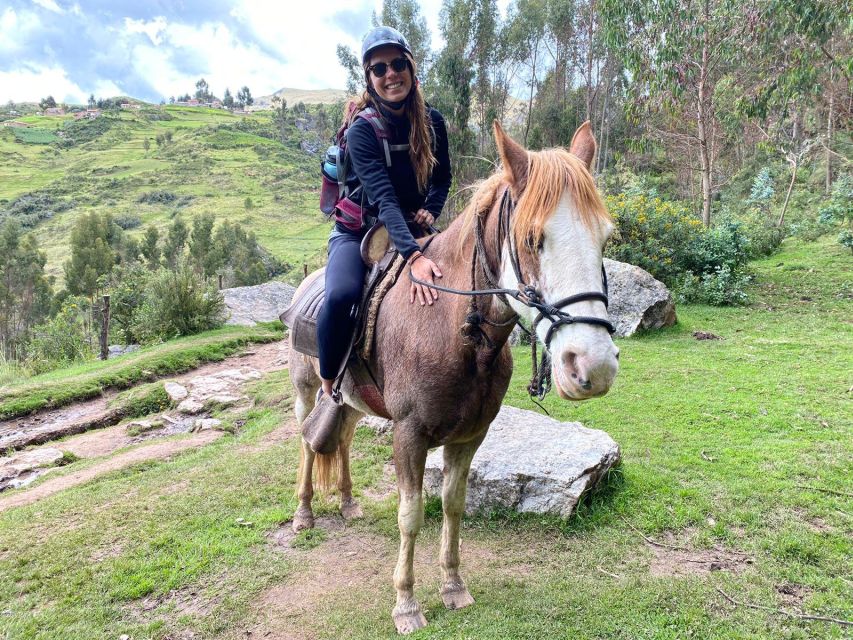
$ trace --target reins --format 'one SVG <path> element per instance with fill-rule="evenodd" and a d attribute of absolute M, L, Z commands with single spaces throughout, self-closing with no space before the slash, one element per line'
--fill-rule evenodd
<path fill-rule="evenodd" d="M 472 298 L 462 331 L 464 337 L 477 345 L 485 341 L 493 348 L 493 343 L 479 325 L 486 324 L 496 327 L 506 327 L 517 323 L 520 328 L 531 337 L 532 377 L 527 389 L 530 396 L 542 400 L 551 389 L 551 374 L 550 343 L 557 330 L 564 325 L 582 323 L 603 327 L 612 335 L 616 330 L 609 320 L 592 316 L 572 316 L 561 308 L 580 301 L 597 300 L 608 306 L 608 287 L 606 273 L 602 265 L 603 292 L 594 291 L 575 294 L 550 304 L 545 301 L 537 288 L 523 281 L 517 249 L 511 231 L 511 215 L 515 209 L 508 187 L 504 190 L 499 210 L 499 218 L 495 233 L 495 246 L 499 249 L 507 239 L 510 244 L 510 259 L 518 284 L 518 289 L 496 287 L 498 280 L 487 261 L 482 218 L 478 214 L 471 274 L 471 290 L 462 290 L 427 282 L 416 278 L 409 268 L 409 278 L 414 283 L 439 291 Z M 477 296 L 496 295 L 513 313 L 513 317 L 503 322 L 490 321 L 478 311 Z M 519 315 L 510 308 L 508 296 L 539 312 L 529 331 L 519 323 Z M 545 348 L 540 362 L 537 352 L 536 328 L 541 321 L 546 319 L 551 323 L 545 335 Z M 476 271 L 479 264 L 489 288 L 476 289 Z M 427 244 L 422 248 L 422 253 L 426 253 Z"/>

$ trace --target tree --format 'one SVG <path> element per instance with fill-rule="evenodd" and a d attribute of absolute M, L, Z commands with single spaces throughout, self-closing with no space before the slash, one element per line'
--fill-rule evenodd
<path fill-rule="evenodd" d="M 170 226 L 163 249 L 163 254 L 168 266 L 173 269 L 177 266 L 181 257 L 189 234 L 189 230 L 180 216 L 175 218 Z"/>
<path fill-rule="evenodd" d="M 710 226 L 712 201 L 714 194 L 714 173 L 719 147 L 715 138 L 717 127 L 714 98 L 715 90 L 728 64 L 733 62 L 747 39 L 749 26 L 754 23 L 749 14 L 751 7 L 732 0 L 703 0 L 697 5 L 682 2 L 661 4 L 655 0 L 602 0 L 601 5 L 609 45 L 621 55 L 626 66 L 634 76 L 632 87 L 636 119 L 643 114 L 659 115 L 668 123 L 658 131 L 660 136 L 683 137 L 695 150 L 701 175 L 702 219 L 706 227 Z"/>
<path fill-rule="evenodd" d="M 383 0 L 381 19 L 382 24 L 395 28 L 404 35 L 412 50 L 413 56 L 419 67 L 419 76 L 426 77 L 432 64 L 431 43 L 431 35 L 425 18 L 420 14 L 420 5 L 412 0 Z"/>
<path fill-rule="evenodd" d="M 150 150 L 151 143 L 149 138 L 145 138 L 143 142 L 143 146 L 146 153 Z"/>
<path fill-rule="evenodd" d="M 161 252 L 158 244 L 159 238 L 159 231 L 155 226 L 149 225 L 146 229 L 143 239 L 140 251 L 147 264 L 148 268 L 153 271 L 159 268 Z"/>
<path fill-rule="evenodd" d="M 338 44 L 336 50 L 338 60 L 341 65 L 347 72 L 346 87 L 348 94 L 353 95 L 359 94 L 365 82 L 364 73 L 359 58 L 353 51 L 344 45 Z"/>
<path fill-rule="evenodd" d="M 235 103 L 234 98 L 231 93 L 229 88 L 226 88 L 223 99 L 223 105 L 228 109 L 233 109 Z"/>
<path fill-rule="evenodd" d="M 39 249 L 34 233 L 23 237 L 21 227 L 13 220 L 9 219 L 0 228 L 0 346 L 2 355 L 7 358 L 19 357 L 18 347 L 26 338 L 29 330 L 48 315 L 53 295 L 52 290 L 52 280 L 45 275 L 46 255 Z"/>
<path fill-rule="evenodd" d="M 208 213 L 194 218 L 189 243 L 190 258 L 197 272 L 202 273 L 206 278 L 214 275 L 219 265 L 216 254 L 213 250 L 213 233 L 214 217 Z"/>
<path fill-rule="evenodd" d="M 238 104 L 241 109 L 245 106 L 249 106 L 253 104 L 254 100 L 248 87 L 244 86 L 238 91 L 236 99 Z"/>
<path fill-rule="evenodd" d="M 209 90 L 209 86 L 205 79 L 203 77 L 197 81 L 195 85 L 196 89 L 195 94 L 195 98 L 202 102 L 208 102 L 212 100 L 213 96 Z"/>
<path fill-rule="evenodd" d="M 282 144 L 286 143 L 287 135 L 287 127 L 289 119 L 288 116 L 287 101 L 283 98 L 279 96 L 275 96 L 272 100 L 273 121 L 279 133 L 279 139 Z"/>
<path fill-rule="evenodd" d="M 94 212 L 79 217 L 71 233 L 71 258 L 64 265 L 66 287 L 71 294 L 88 296 L 92 301 L 101 289 L 99 282 L 100 278 L 109 273 L 118 261 L 118 249 L 120 249 L 123 232 L 113 221 L 111 214 L 107 213 L 101 216 Z"/>
<path fill-rule="evenodd" d="M 39 107 L 43 110 L 50 108 L 56 108 L 57 104 L 55 100 L 51 94 L 45 98 L 42 99 L 39 103 Z"/>
<path fill-rule="evenodd" d="M 95 98 L 94 94 L 90 94 L 89 98 L 88 99 L 88 107 L 89 109 L 93 109 L 95 108 L 97 104 L 97 100 Z"/>

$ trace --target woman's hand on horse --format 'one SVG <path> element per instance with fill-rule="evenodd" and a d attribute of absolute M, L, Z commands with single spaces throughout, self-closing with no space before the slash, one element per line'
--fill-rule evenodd
<path fill-rule="evenodd" d="M 428 230 L 433 223 L 435 219 L 433 215 L 429 211 L 425 209 L 420 209 L 413 215 L 414 222 L 418 224 L 425 229 Z"/>
<path fill-rule="evenodd" d="M 425 256 L 420 255 L 412 262 L 410 268 L 415 278 L 426 282 L 433 283 L 434 277 L 441 278 L 442 275 L 435 263 Z M 415 303 L 416 296 L 422 306 L 426 304 L 431 305 L 438 297 L 438 291 L 413 282 L 410 289 L 410 303 Z"/>

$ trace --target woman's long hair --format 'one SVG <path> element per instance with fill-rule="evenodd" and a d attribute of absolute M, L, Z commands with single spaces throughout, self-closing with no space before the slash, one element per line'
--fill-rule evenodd
<path fill-rule="evenodd" d="M 416 79 L 417 68 L 413 59 L 408 53 L 402 52 L 409 64 L 413 85 L 412 93 L 405 106 L 405 114 L 411 124 L 409 139 L 409 157 L 414 168 L 419 191 L 425 194 L 433 168 L 437 163 L 433 150 L 432 142 L 433 138 L 432 124 L 420 86 Z M 356 114 L 367 107 L 372 107 L 380 113 L 379 105 L 368 91 L 364 91 L 362 95 L 355 101 L 355 109 L 345 109 L 345 114 L 349 113 L 350 121 L 346 124 L 350 126 Z M 371 86 L 370 81 L 368 63 L 364 63 L 363 67 L 367 86 Z"/>

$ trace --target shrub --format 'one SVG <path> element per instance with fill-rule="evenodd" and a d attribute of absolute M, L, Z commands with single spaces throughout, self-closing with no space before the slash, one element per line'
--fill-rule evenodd
<path fill-rule="evenodd" d="M 124 230 L 128 230 L 139 227 L 141 224 L 141 217 L 135 214 L 123 214 L 114 218 L 114 223 Z"/>
<path fill-rule="evenodd" d="M 163 268 L 152 274 L 145 287 L 142 301 L 133 312 L 130 331 L 142 343 L 153 343 L 184 335 L 189 335 L 221 326 L 225 316 L 224 299 L 213 282 L 207 283 L 184 262 L 174 272 Z"/>
<path fill-rule="evenodd" d="M 50 320 L 33 328 L 31 337 L 27 346 L 27 366 L 37 374 L 63 367 L 92 358 L 95 354 L 90 315 L 87 302 L 81 297 L 73 297 L 67 299 L 58 313 Z"/>
<path fill-rule="evenodd" d="M 140 203 L 153 204 L 169 204 L 177 200 L 178 196 L 170 191 L 158 190 L 140 196 L 136 201 Z"/>
<path fill-rule="evenodd" d="M 143 304 L 147 285 L 152 275 L 151 271 L 139 263 L 134 263 L 130 265 L 120 265 L 113 269 L 104 284 L 111 297 L 111 332 L 122 344 L 130 344 L 140 342 L 139 338 L 134 331 L 134 319 L 138 309 Z"/>
<path fill-rule="evenodd" d="M 76 204 L 72 201 L 66 201 L 58 199 L 48 193 L 40 192 L 33 192 L 23 195 L 16 200 L 4 211 L 0 210 L 0 221 L 7 218 L 14 218 L 22 227 L 31 228 L 41 221 L 51 218 L 56 214 L 71 209 Z"/>

